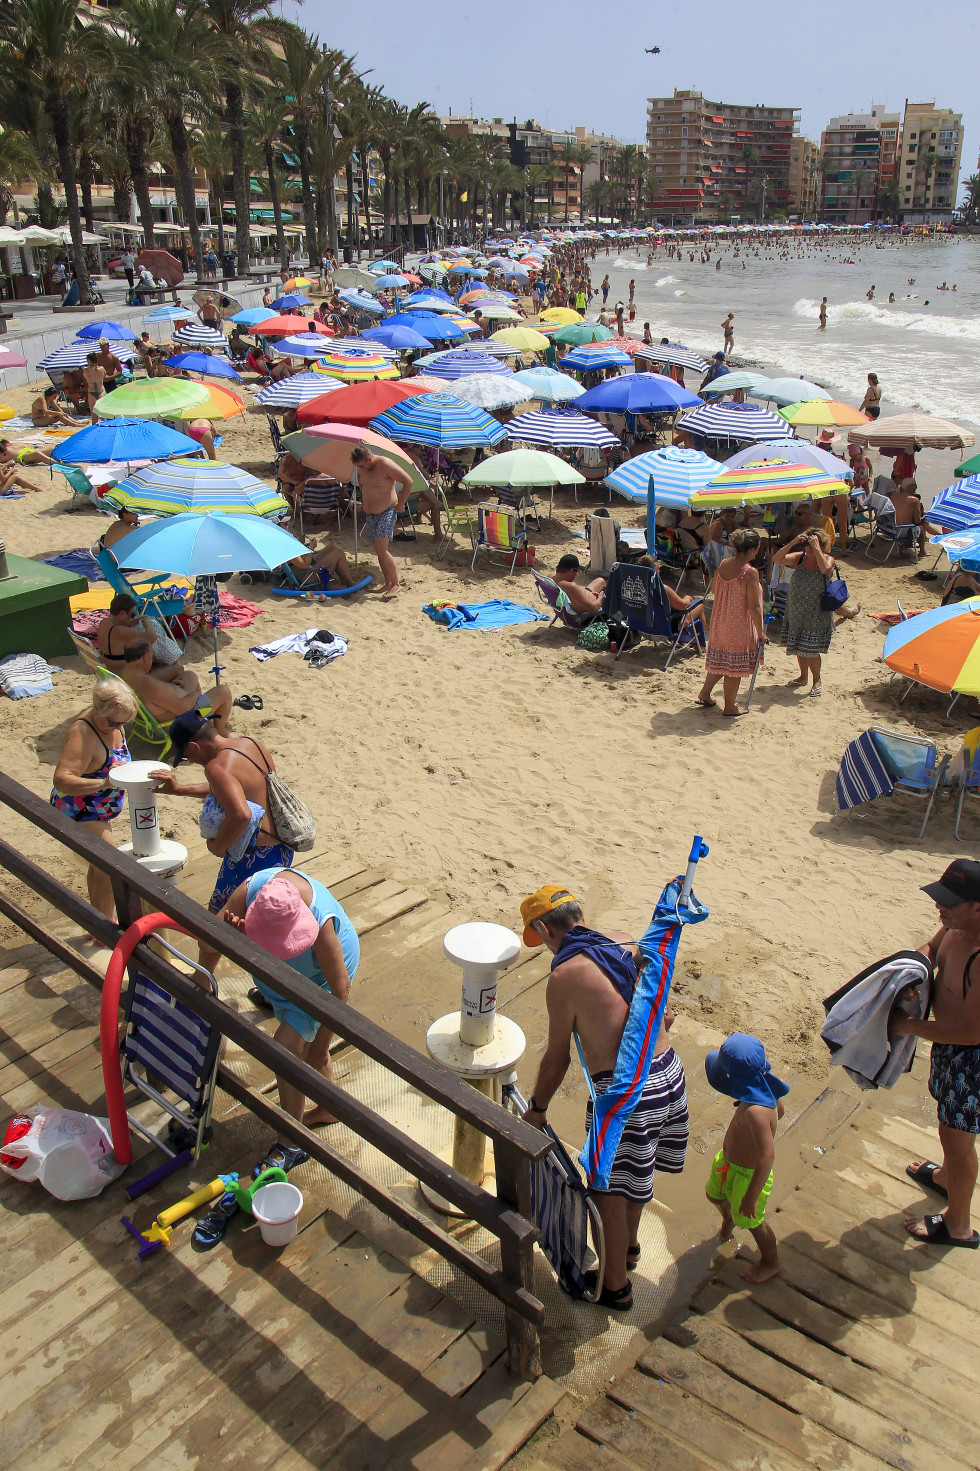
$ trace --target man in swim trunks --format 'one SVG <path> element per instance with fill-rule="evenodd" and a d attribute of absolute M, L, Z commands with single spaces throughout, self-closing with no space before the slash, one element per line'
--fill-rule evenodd
<path fill-rule="evenodd" d="M 207 841 L 208 850 L 222 860 L 209 907 L 214 914 L 221 911 L 233 891 L 256 872 L 270 868 L 290 868 L 294 851 L 279 841 L 268 813 L 266 774 L 277 769 L 264 744 L 250 737 L 222 735 L 201 713 L 192 710 L 177 717 L 169 728 L 175 769 L 184 758 L 204 767 L 204 781 L 182 785 L 173 769 L 159 768 L 159 790 L 174 795 L 204 799 L 211 793 L 226 816 L 215 836 Z M 227 851 L 247 832 L 252 820 L 250 801 L 266 810 L 259 827 L 241 859 L 231 860 Z M 201 943 L 200 964 L 211 971 L 218 960 L 218 951 Z"/>
<path fill-rule="evenodd" d="M 220 733 L 225 733 L 227 718 L 232 705 L 232 690 L 219 684 L 204 692 L 196 674 L 185 669 L 179 677 L 168 681 L 159 678 L 152 672 L 153 648 L 149 638 L 138 638 L 125 645 L 121 675 L 141 702 L 160 723 L 168 724 L 177 716 L 187 711 L 208 708 L 208 717 Z"/>
<path fill-rule="evenodd" d="M 398 512 L 404 509 L 412 488 L 412 478 L 405 465 L 385 455 L 371 453 L 364 444 L 359 444 L 351 451 L 351 460 L 355 467 L 365 515 L 364 536 L 372 541 L 384 580 L 384 593 L 394 595 L 400 591 L 397 566 L 388 549 L 388 544 L 395 530 Z"/>
<path fill-rule="evenodd" d="M 629 936 L 614 932 L 600 934 L 584 927 L 582 906 L 566 888 L 546 884 L 522 903 L 523 939 L 528 946 L 545 945 L 554 957 L 547 992 L 549 1035 L 525 1118 L 539 1128 L 544 1126 L 548 1107 L 569 1067 L 572 1032 L 577 1034 L 596 1096 L 606 1092 L 612 1080 L 637 975 L 638 949 Z M 613 1162 L 607 1190 L 592 1192 L 603 1223 L 607 1258 L 599 1304 L 622 1312 L 633 1306 L 628 1273 L 638 1265 L 640 1254 L 637 1232 L 644 1205 L 653 1197 L 655 1170 L 678 1174 L 683 1168 L 688 1135 L 688 1115 L 683 1067 L 663 1033 L 657 1042 L 649 1078 L 627 1122 Z M 668 1007 L 664 1015 L 664 1034 L 674 1019 Z M 586 1113 L 586 1129 L 591 1125 L 592 1099 Z"/>
<path fill-rule="evenodd" d="M 980 861 L 959 858 L 946 869 L 940 880 L 922 889 L 937 905 L 941 926 L 931 940 L 919 947 L 935 970 L 931 1020 L 917 1020 L 895 1011 L 889 1021 L 889 1036 L 918 1036 L 932 1044 L 928 1090 L 937 1103 L 938 1131 L 944 1157 L 941 1166 L 929 1161 L 913 1161 L 905 1171 L 916 1183 L 948 1199 L 945 1213 L 905 1220 L 906 1228 L 915 1240 L 951 1247 L 978 1248 L 980 1235 L 971 1225 L 971 1203 L 978 1172 L 976 1144 L 980 1126 Z"/>
<path fill-rule="evenodd" d="M 105 374 L 104 383 L 105 392 L 110 392 L 121 384 L 124 374 L 124 368 L 121 360 L 110 348 L 108 339 L 101 338 L 97 356 L 98 365 L 103 368 Z"/>

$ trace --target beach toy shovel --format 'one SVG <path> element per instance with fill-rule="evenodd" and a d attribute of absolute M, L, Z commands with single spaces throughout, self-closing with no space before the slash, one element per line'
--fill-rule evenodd
<path fill-rule="evenodd" d="M 288 1183 L 273 1183 L 264 1185 L 254 1193 L 251 1204 L 253 1215 L 259 1225 L 260 1233 L 265 1244 L 277 1247 L 284 1246 L 295 1238 L 298 1228 L 298 1218 L 303 1206 L 303 1193 L 295 1186 Z"/>

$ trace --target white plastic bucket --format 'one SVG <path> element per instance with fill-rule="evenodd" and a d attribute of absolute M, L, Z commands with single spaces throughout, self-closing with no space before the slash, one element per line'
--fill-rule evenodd
<path fill-rule="evenodd" d="M 303 1206 L 303 1194 L 297 1187 L 287 1183 L 279 1182 L 262 1186 L 252 1197 L 252 1213 L 258 1223 L 263 1241 L 270 1246 L 282 1246 L 292 1241 L 297 1234 L 298 1218 Z"/>

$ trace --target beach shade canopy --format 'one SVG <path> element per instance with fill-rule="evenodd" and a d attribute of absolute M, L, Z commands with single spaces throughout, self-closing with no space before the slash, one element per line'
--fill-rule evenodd
<path fill-rule="evenodd" d="M 657 505 L 675 509 L 687 510 L 692 496 L 723 471 L 725 465 L 700 451 L 671 445 L 627 460 L 607 475 L 604 483 L 626 499 L 642 505 L 647 504 L 651 476 L 654 482 L 654 495 Z"/>
<path fill-rule="evenodd" d="M 784 462 L 764 461 L 758 464 L 748 463 L 735 469 L 723 468 L 722 472 L 691 496 L 690 505 L 692 509 L 751 504 L 769 504 L 827 497 L 848 492 L 844 482 L 812 467 Z"/>
<path fill-rule="evenodd" d="M 173 334 L 173 341 L 181 346 L 201 348 L 227 352 L 227 340 L 221 331 L 198 322 L 190 321 L 176 329 Z"/>
<path fill-rule="evenodd" d="M 461 483 L 469 487 L 517 488 L 583 484 L 585 477 L 559 456 L 540 450 L 518 448 L 489 456 L 467 474 Z"/>
<path fill-rule="evenodd" d="M 27 366 L 27 359 L 20 354 L 4 346 L 0 345 L 0 373 L 5 369 L 19 368 Z"/>
<path fill-rule="evenodd" d="M 980 473 L 980 455 L 976 455 L 967 460 L 962 461 L 954 470 L 954 476 L 958 478 L 968 478 Z M 2 366 L 2 357 L 0 357 L 0 366 Z"/>
<path fill-rule="evenodd" d="M 735 469 L 749 463 L 758 464 L 766 460 L 810 466 L 838 479 L 850 481 L 853 477 L 853 469 L 834 455 L 803 439 L 783 439 L 769 441 L 760 441 L 737 451 L 725 461 L 725 469 Z"/>
<path fill-rule="evenodd" d="M 428 339 L 412 328 L 393 324 L 388 320 L 366 329 L 361 335 L 368 340 L 377 342 L 398 351 L 427 351 L 431 345 Z"/>
<path fill-rule="evenodd" d="M 929 523 L 949 531 L 962 531 L 968 528 L 980 526 L 980 473 L 955 482 L 937 495 L 928 509 L 926 518 Z"/>
<path fill-rule="evenodd" d="M 584 344 L 569 351 L 561 360 L 562 368 L 581 372 L 600 371 L 614 367 L 632 367 L 632 360 L 629 355 L 610 345 L 603 343 Z"/>
<path fill-rule="evenodd" d="M 76 340 L 97 342 L 103 338 L 110 341 L 117 340 L 133 341 L 133 329 L 113 321 L 104 320 L 87 324 L 76 332 Z"/>
<path fill-rule="evenodd" d="M 951 422 L 920 412 L 908 413 L 884 417 L 849 432 L 848 440 L 865 445 L 901 450 L 913 453 L 923 448 L 942 449 L 961 449 L 973 446 L 975 442 L 974 433 Z"/>
<path fill-rule="evenodd" d="M 270 413 L 298 407 L 312 400 L 342 388 L 342 383 L 318 373 L 302 372 L 265 385 L 255 397 L 254 403 Z"/>
<path fill-rule="evenodd" d="M 571 346 L 602 342 L 614 337 L 612 331 L 596 322 L 579 320 L 565 325 L 560 325 L 556 331 L 551 334 L 552 341 Z"/>
<path fill-rule="evenodd" d="M 515 378 L 526 386 L 529 390 L 527 397 L 540 402 L 555 403 L 564 403 L 581 398 L 586 390 L 574 378 L 551 368 L 540 366 L 524 370 L 515 374 Z"/>
<path fill-rule="evenodd" d="M 192 421 L 200 419 L 217 420 L 232 418 L 245 412 L 245 401 L 230 388 L 214 383 L 202 383 L 194 380 L 192 386 L 205 389 L 206 395 L 204 399 L 188 405 L 175 414 L 166 413 L 160 417 Z"/>
<path fill-rule="evenodd" d="M 452 391 L 455 395 L 489 412 L 510 408 L 528 402 L 531 396 L 526 387 L 519 383 L 514 374 L 479 373 L 455 380 Z"/>
<path fill-rule="evenodd" d="M 189 577 L 238 571 L 273 570 L 289 560 L 309 553 L 306 546 L 274 523 L 254 514 L 240 515 L 185 513 L 152 522 L 135 530 L 114 545 L 113 552 L 120 567 L 174 574 Z"/>
<path fill-rule="evenodd" d="M 177 455 L 186 456 L 194 449 L 194 443 L 187 435 L 162 424 L 138 418 L 113 418 L 102 422 L 93 422 L 64 439 L 52 453 L 52 459 L 61 464 L 104 463 L 162 459 Z"/>
<path fill-rule="evenodd" d="M 284 436 L 283 444 L 295 457 L 312 469 L 346 483 L 352 479 L 354 468 L 350 453 L 359 444 L 363 444 L 374 454 L 382 454 L 394 459 L 408 470 L 412 478 L 414 494 L 426 491 L 427 482 L 406 451 L 385 436 L 369 428 L 347 424 L 323 423 Z"/>
<path fill-rule="evenodd" d="M 174 355 L 164 360 L 166 366 L 187 372 L 191 372 L 206 376 L 228 379 L 238 383 L 242 382 L 241 378 L 226 358 L 211 355 L 201 352 L 187 352 Z"/>
<path fill-rule="evenodd" d="M 802 378 L 787 377 L 775 379 L 760 378 L 750 389 L 750 396 L 775 403 L 779 407 L 799 404 L 818 399 L 829 400 L 833 397 L 827 389 Z"/>
<path fill-rule="evenodd" d="M 249 514 L 265 517 L 279 516 L 289 510 L 288 502 L 277 491 L 237 466 L 217 461 L 184 458 L 146 467 L 106 492 L 106 498 L 120 507 L 158 516 L 171 516 L 188 512 L 238 514 Z"/>
<path fill-rule="evenodd" d="M 453 323 L 445 321 L 433 312 L 421 311 L 410 311 L 393 315 L 387 319 L 383 325 L 406 327 L 424 337 L 428 342 L 455 341 L 463 339 L 465 335 L 464 331 Z"/>
<path fill-rule="evenodd" d="M 172 289 L 179 285 L 184 279 L 182 264 L 171 253 L 162 249 L 142 249 L 138 254 L 135 263 L 137 269 L 144 266 L 156 279 L 165 282 L 166 286 Z"/>
<path fill-rule="evenodd" d="M 306 332 L 279 338 L 274 343 L 274 350 L 282 356 L 312 359 L 320 357 L 327 350 L 329 339 L 318 333 Z"/>
<path fill-rule="evenodd" d="M 97 350 L 97 345 L 89 341 L 80 341 L 76 340 L 56 350 L 44 358 L 37 366 L 46 371 L 66 371 L 70 369 L 86 366 L 88 354 Z M 135 356 L 135 349 L 117 345 L 111 349 L 122 362 L 129 363 Z"/>
<path fill-rule="evenodd" d="M 583 322 L 583 318 L 581 314 L 573 309 L 565 307 L 551 307 L 542 311 L 539 315 L 541 321 L 560 326 L 579 324 Z M 584 340 L 598 340 L 592 338 L 588 338 Z M 612 335 L 611 331 L 608 335 Z"/>
<path fill-rule="evenodd" d="M 956 692 L 973 696 L 980 696 L 980 598 L 973 598 L 917 614 L 891 628 L 886 636 L 882 661 L 892 671 L 931 688 L 946 693 Z M 965 539 L 965 533 L 957 537 L 952 535 L 939 539 L 943 544 Z M 980 543 L 980 537 L 974 537 L 974 543 Z"/>
<path fill-rule="evenodd" d="M 606 381 L 591 389 L 576 401 L 576 408 L 582 412 L 630 413 L 635 414 L 666 413 L 699 405 L 702 401 L 699 397 L 670 379 L 658 374 L 640 373 L 620 376 Z"/>
<path fill-rule="evenodd" d="M 791 404 L 778 410 L 782 418 L 794 426 L 844 426 L 849 427 L 870 422 L 869 417 L 852 406 L 842 402 L 828 399 L 812 399 Z"/>
<path fill-rule="evenodd" d="M 330 335 L 316 327 L 310 329 L 308 318 L 294 314 L 281 314 L 272 316 L 262 323 L 260 335 L 264 337 L 284 337 L 296 334 L 305 334 L 311 330 L 316 331 L 325 338 Z"/>
<path fill-rule="evenodd" d="M 724 374 L 698 389 L 699 394 L 703 397 L 720 395 L 741 390 L 751 390 L 755 384 L 764 382 L 764 375 L 747 370 L 738 370 Z M 651 361 L 648 357 L 645 361 Z"/>
<path fill-rule="evenodd" d="M 593 447 L 603 449 L 618 447 L 620 442 L 616 436 L 595 420 L 573 409 L 543 409 L 515 415 L 505 427 L 508 437 L 515 442 L 546 445 L 559 448 Z"/>
<path fill-rule="evenodd" d="M 501 328 L 492 335 L 492 341 L 506 345 L 519 352 L 533 352 L 546 350 L 549 345 L 549 338 L 533 328 L 524 326 Z"/>
<path fill-rule="evenodd" d="M 498 357 L 473 350 L 464 349 L 427 356 L 424 364 L 429 375 L 450 380 L 458 379 L 473 374 L 494 374 L 508 376 L 511 370 Z"/>
<path fill-rule="evenodd" d="M 376 432 L 402 442 L 449 448 L 491 447 L 506 439 L 505 428 L 483 410 L 449 393 L 430 393 L 403 401 L 375 419 L 371 426 Z"/>
<path fill-rule="evenodd" d="M 668 344 L 661 345 L 643 344 L 636 352 L 636 358 L 668 366 L 672 365 L 698 372 L 707 372 L 709 364 L 700 354 L 680 344 Z"/>
<path fill-rule="evenodd" d="M 312 300 L 299 292 L 288 292 L 273 301 L 272 306 L 277 313 L 290 313 L 299 307 L 313 305 Z"/>
<path fill-rule="evenodd" d="M 240 300 L 214 288 L 197 290 L 193 295 L 193 301 L 201 307 L 208 303 L 218 307 L 221 317 L 225 319 L 232 319 L 236 313 L 242 310 L 243 305 Z"/>
<path fill-rule="evenodd" d="M 753 404 L 733 402 L 720 402 L 702 406 L 685 415 L 675 427 L 685 432 L 695 433 L 709 439 L 747 441 L 793 436 L 793 429 L 776 413 Z"/>
<path fill-rule="evenodd" d="M 237 325 L 253 328 L 257 328 L 261 323 L 272 319 L 276 314 L 269 308 L 260 307 L 258 308 L 250 308 L 237 312 L 230 320 Z"/>
<path fill-rule="evenodd" d="M 400 271 L 400 266 L 399 262 L 387 259 L 371 262 L 368 270 L 377 275 L 390 271 Z"/>
<path fill-rule="evenodd" d="M 170 304 L 163 306 L 159 306 L 143 318 L 144 322 L 171 321 L 183 320 L 188 321 L 194 320 L 195 314 L 192 308 Z"/>
<path fill-rule="evenodd" d="M 297 410 L 297 423 L 304 426 L 326 422 L 336 422 L 365 427 L 375 418 L 402 400 L 429 392 L 426 388 L 409 380 L 384 381 L 375 379 L 370 381 L 345 386 L 336 380 L 338 390 L 308 401 Z M 315 375 L 323 382 L 323 375 Z"/>
<path fill-rule="evenodd" d="M 115 417 L 176 418 L 183 410 L 205 404 L 209 397 L 209 386 L 194 380 L 153 378 L 137 380 L 121 386 L 97 399 L 94 410 L 95 416 L 101 418 Z"/>

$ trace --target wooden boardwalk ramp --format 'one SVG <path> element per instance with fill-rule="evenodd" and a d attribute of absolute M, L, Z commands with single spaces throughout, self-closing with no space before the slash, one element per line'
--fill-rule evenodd
<path fill-rule="evenodd" d="M 769 1217 L 780 1243 L 784 1272 L 766 1284 L 751 1287 L 742 1280 L 740 1255 L 725 1246 L 689 1308 L 556 1439 L 542 1433 L 513 1462 L 522 1471 L 625 1471 L 665 1464 L 683 1471 L 806 1471 L 865 1471 L 888 1466 L 904 1471 L 962 1471 L 980 1466 L 980 1444 L 975 1411 L 980 1377 L 980 1263 L 976 1253 L 912 1246 L 903 1225 L 905 1216 L 938 1211 L 944 1202 L 907 1179 L 904 1166 L 913 1158 L 936 1158 L 936 1132 L 922 1127 L 929 1115 L 886 1095 L 863 1098 L 826 1149 L 812 1148 L 812 1161 Z M 900 1086 L 905 1098 L 924 1093 L 929 1048 L 921 1048 L 914 1075 Z"/>

